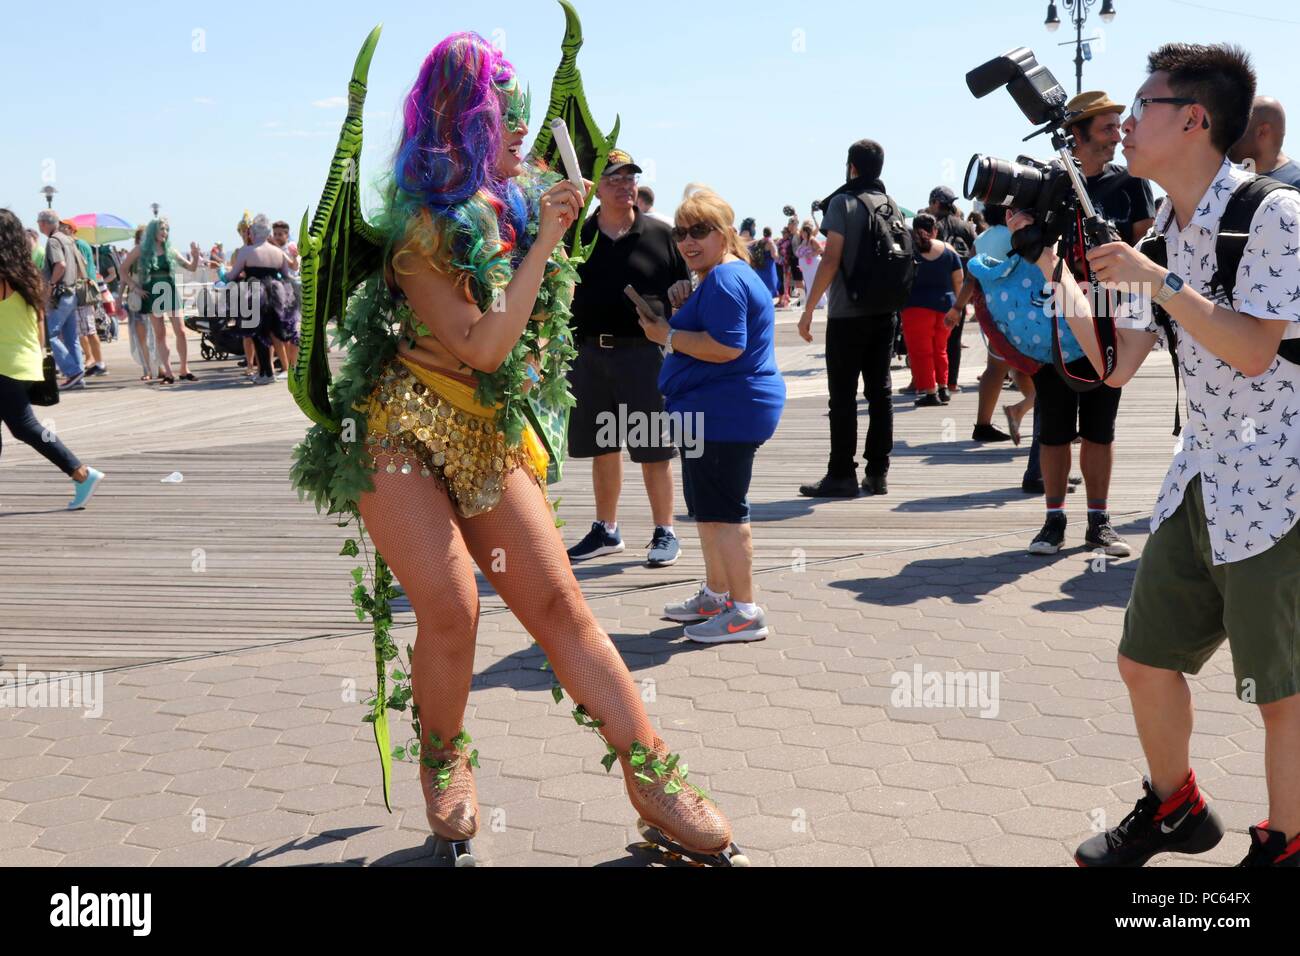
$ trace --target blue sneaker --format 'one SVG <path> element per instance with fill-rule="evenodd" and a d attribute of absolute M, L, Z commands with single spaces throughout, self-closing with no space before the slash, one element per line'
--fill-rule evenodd
<path fill-rule="evenodd" d="M 576 562 L 623 551 L 625 547 L 618 529 L 609 533 L 602 522 L 597 521 L 592 524 L 591 531 L 576 545 L 569 549 L 567 553 L 571 562 Z"/>
<path fill-rule="evenodd" d="M 67 506 L 67 510 L 83 510 L 92 495 L 99 481 L 105 478 L 104 474 L 93 468 L 89 468 L 86 478 L 80 482 L 74 481 L 74 497 Z"/>
<path fill-rule="evenodd" d="M 680 544 L 674 533 L 660 526 L 656 526 L 653 538 L 647 552 L 647 565 L 652 568 L 667 567 L 676 563 L 680 554 Z"/>

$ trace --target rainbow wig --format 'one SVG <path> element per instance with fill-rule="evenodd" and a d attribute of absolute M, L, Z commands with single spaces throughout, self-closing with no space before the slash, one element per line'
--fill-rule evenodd
<path fill-rule="evenodd" d="M 429 265 L 453 276 L 469 300 L 485 305 L 506 285 L 530 241 L 527 229 L 530 205 L 517 181 L 500 179 L 496 171 L 503 124 L 515 131 L 527 123 L 531 98 L 522 92 L 514 68 L 498 49 L 476 33 L 464 32 L 448 36 L 429 53 L 405 102 L 403 134 L 395 154 L 386 210 L 393 239 L 410 238 Z"/>

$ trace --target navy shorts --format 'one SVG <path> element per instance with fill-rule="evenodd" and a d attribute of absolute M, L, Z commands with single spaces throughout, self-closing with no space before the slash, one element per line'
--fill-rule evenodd
<path fill-rule="evenodd" d="M 686 453 L 682 458 L 683 487 L 688 516 L 699 522 L 744 524 L 750 521 L 750 508 L 747 497 L 751 480 L 755 455 L 761 443 L 707 441 L 700 442 L 698 458 Z"/>

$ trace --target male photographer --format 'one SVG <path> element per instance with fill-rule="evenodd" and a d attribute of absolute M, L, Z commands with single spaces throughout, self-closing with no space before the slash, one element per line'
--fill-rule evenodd
<path fill-rule="evenodd" d="M 1260 174 L 1300 188 L 1300 164 L 1286 156 L 1282 151 L 1285 136 L 1286 118 L 1282 105 L 1276 98 L 1260 96 L 1255 99 L 1249 124 L 1245 133 L 1228 155 L 1234 163 L 1242 164 L 1248 159 L 1254 162 L 1254 170 Z"/>
<path fill-rule="evenodd" d="M 1131 549 L 1114 530 L 1109 519 L 1108 498 L 1113 462 L 1113 443 L 1121 390 L 1106 384 L 1086 392 L 1074 392 L 1053 367 L 1044 367 L 1034 377 L 1036 392 L 1035 419 L 1047 513 L 1045 523 L 1028 548 L 1031 554 L 1055 555 L 1063 545 L 1067 523 L 1065 508 L 1074 439 L 1081 438 L 1080 462 L 1087 498 L 1086 545 L 1113 557 L 1129 556 Z M 1073 154 L 1081 164 L 1089 196 L 1099 217 L 1112 221 L 1124 241 L 1133 245 L 1150 227 L 1155 210 L 1150 185 L 1112 162 L 1120 137 L 1120 115 L 1125 108 L 1100 91 L 1081 93 L 1066 104 L 1070 131 L 1074 138 Z M 1085 276 L 1082 248 L 1074 244 L 1068 264 L 1080 280 Z M 1093 377 L 1086 358 L 1069 371 L 1082 377 Z"/>
<path fill-rule="evenodd" d="M 872 275 L 878 263 L 862 260 L 858 252 L 874 250 L 882 205 L 888 198 L 880 178 L 883 167 L 883 148 L 876 141 L 863 139 L 849 147 L 846 183 L 820 204 L 823 211 L 822 231 L 827 240 L 811 289 L 806 289 L 798 332 L 806 342 L 812 342 L 813 311 L 823 295 L 830 291 L 826 340 L 831 449 L 827 473 L 818 483 L 799 486 L 800 495 L 813 498 L 856 497 L 859 491 L 856 474 L 855 451 L 857 440 L 857 393 L 859 379 L 864 379 L 869 421 L 863 456 L 866 468 L 861 491 L 874 496 L 887 494 L 887 475 L 893 443 L 893 415 L 890 379 L 890 363 L 897 321 L 893 308 L 882 308 L 869 296 L 854 300 L 847 276 Z"/>
<path fill-rule="evenodd" d="M 1201 853 L 1219 844 L 1224 828 L 1198 788 L 1188 753 L 1194 714 L 1185 673 L 1197 674 L 1225 639 L 1229 641 L 1238 696 L 1259 706 L 1265 730 L 1264 763 L 1270 819 L 1253 828 L 1245 865 L 1300 866 L 1300 586 L 1300 368 L 1292 340 L 1300 335 L 1300 195 L 1285 187 L 1261 196 L 1257 179 L 1229 162 L 1225 155 L 1247 128 L 1256 83 L 1248 55 L 1237 47 L 1169 44 L 1150 54 L 1146 79 L 1122 128 L 1125 157 L 1134 175 L 1149 177 L 1168 192 L 1150 238 L 1163 238 L 1168 269 L 1122 242 L 1107 243 L 1087 253 L 1099 281 L 1109 287 L 1143 290 L 1119 309 L 1113 384 L 1122 385 L 1134 375 L 1157 340 L 1156 306 L 1162 307 L 1170 322 L 1187 395 L 1187 424 L 1153 511 L 1152 532 L 1137 571 L 1119 648 L 1118 669 L 1129 691 L 1135 723 L 1149 768 L 1142 798 L 1122 824 L 1081 844 L 1075 858 L 1084 866 L 1139 866 L 1159 852 Z M 1094 366 L 1102 367 L 1087 298 L 1066 269 L 1058 293 L 1063 312 Z M 1220 235 L 1220 226 L 1245 209 L 1250 225 L 1237 240 Z M 1240 249 L 1240 266 L 1218 275 L 1219 261 Z M 1038 264 L 1052 276 L 1056 252 L 1047 249 Z M 1021 229 L 1031 218 L 1017 213 L 1008 226 Z"/>

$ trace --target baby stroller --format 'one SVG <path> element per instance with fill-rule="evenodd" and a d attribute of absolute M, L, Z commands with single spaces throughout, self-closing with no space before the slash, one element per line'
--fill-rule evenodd
<path fill-rule="evenodd" d="M 220 288 L 204 288 L 199 290 L 195 300 L 196 315 L 183 319 L 187 328 L 201 334 L 200 353 L 204 360 L 220 360 L 243 355 L 243 337 L 239 330 L 238 288 L 233 285 Z"/>

